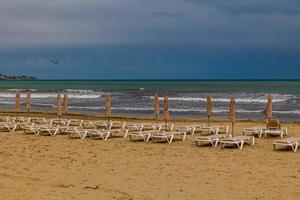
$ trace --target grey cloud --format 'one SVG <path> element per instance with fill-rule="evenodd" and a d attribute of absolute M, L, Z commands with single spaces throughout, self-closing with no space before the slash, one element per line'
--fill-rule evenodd
<path fill-rule="evenodd" d="M 175 18 L 184 16 L 184 13 L 173 13 L 161 11 L 156 11 L 154 12 L 149 16 L 154 17 L 162 17 Z"/>
<path fill-rule="evenodd" d="M 300 12 L 300 2 L 296 0 L 283 0 L 285 1 L 279 0 L 249 0 L 245 1 L 235 0 L 220 1 L 202 0 L 182 0 L 184 1 L 191 2 L 195 3 L 199 5 L 206 5 L 230 14 L 257 14 L 268 15 L 272 14 L 289 15 L 298 15 Z"/>
<path fill-rule="evenodd" d="M 233 0 L 222 1 L 210 0 L 150 0 L 84 0 L 54 0 L 50 1 L 32 0 L 11 0 L 0 2 L 0 44 L 1 48 L 27 46 L 53 46 L 102 45 L 126 44 L 165 45 L 198 46 L 202 48 L 281 48 L 286 49 L 299 48 L 300 36 L 300 17 L 297 13 L 300 8 L 300 2 L 289 0 L 284 1 L 274 0 L 247 0 L 243 1 Z"/>

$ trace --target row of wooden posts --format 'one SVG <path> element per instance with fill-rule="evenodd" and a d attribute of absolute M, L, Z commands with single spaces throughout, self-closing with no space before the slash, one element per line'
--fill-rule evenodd
<path fill-rule="evenodd" d="M 68 113 L 68 98 L 67 94 L 64 94 L 63 99 L 63 106 L 61 103 L 61 94 L 58 94 L 56 100 L 56 110 L 57 116 L 61 116 Z M 105 117 L 111 117 L 111 95 L 107 94 L 109 95 L 106 95 L 105 108 Z M 168 96 L 164 97 L 164 119 L 169 120 L 169 107 Z M 15 100 L 16 112 L 21 112 L 21 97 L 20 92 L 17 92 L 16 95 Z M 156 117 L 156 121 L 157 121 L 159 114 L 159 99 L 157 95 L 155 95 L 154 106 L 154 110 Z M 31 92 L 27 92 L 26 101 L 26 111 L 29 112 L 31 111 Z"/>
<path fill-rule="evenodd" d="M 67 94 L 64 94 L 63 99 L 63 106 L 61 104 L 61 94 L 57 94 L 57 103 L 56 110 L 57 114 L 59 117 L 63 115 L 68 113 L 68 98 Z M 229 120 L 232 124 L 232 133 L 233 131 L 234 124 L 236 120 L 235 103 L 235 98 L 236 97 L 232 96 L 230 101 Z M 163 117 L 166 122 L 168 122 L 170 117 L 169 110 L 169 101 L 167 96 L 164 97 L 163 110 Z M 108 95 L 106 95 L 105 112 L 105 117 L 110 118 L 111 116 L 111 97 L 108 93 Z M 159 99 L 158 95 L 154 95 L 154 108 L 155 120 L 157 123 L 160 112 L 159 103 Z M 267 106 L 265 111 L 266 117 L 268 119 L 272 118 L 272 97 L 270 94 L 268 97 Z M 211 96 L 207 96 L 207 111 L 206 109 L 207 116 L 207 120 L 209 126 L 211 115 L 212 117 L 212 100 Z M 27 92 L 26 103 L 26 111 L 30 113 L 31 107 L 31 92 Z M 15 100 L 16 106 L 16 112 L 21 112 L 20 99 L 20 93 L 18 92 L 17 91 Z"/>
<path fill-rule="evenodd" d="M 63 99 L 63 106 L 61 103 L 62 97 L 61 99 L 61 94 L 58 94 L 56 100 L 56 112 L 59 117 L 63 115 L 64 114 L 68 114 L 68 98 L 67 94 L 64 94 Z M 107 117 L 111 117 L 111 102 L 110 104 L 111 96 L 106 94 L 105 116 Z M 16 112 L 21 112 L 21 97 L 20 92 L 17 92 L 16 95 L 15 100 L 15 104 Z M 26 101 L 26 111 L 29 112 L 31 111 L 31 92 L 27 92 Z"/>

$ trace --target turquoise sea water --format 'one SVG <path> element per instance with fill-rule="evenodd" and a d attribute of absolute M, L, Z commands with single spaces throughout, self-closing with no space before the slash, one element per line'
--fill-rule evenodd
<path fill-rule="evenodd" d="M 106 81 L 94 80 L 39 80 L 37 81 L 0 81 L 0 89 L 34 89 L 56 91 L 66 89 L 77 89 L 101 91 L 114 91 L 119 90 L 128 91 L 144 89 L 151 91 L 171 90 L 186 91 L 220 92 L 235 91 L 245 92 L 286 93 L 300 94 L 300 80 L 289 81 L 285 80 L 254 80 L 250 81 L 232 80 L 217 80 L 211 81 L 203 80 L 169 80 L 133 80 L 125 81 L 121 80 L 117 81 L 104 80 Z"/>
<path fill-rule="evenodd" d="M 57 93 L 68 93 L 70 98 L 69 101 L 70 111 L 88 113 L 99 113 L 103 112 L 105 101 L 103 96 L 108 93 L 112 94 L 112 109 L 114 114 L 129 115 L 146 115 L 151 116 L 153 112 L 153 95 L 157 93 L 160 97 L 169 96 L 171 113 L 173 117 L 196 118 L 205 118 L 205 104 L 207 95 L 212 95 L 213 99 L 213 103 L 214 117 L 222 118 L 226 118 L 228 113 L 230 95 L 236 97 L 237 114 L 239 118 L 246 119 L 265 119 L 262 112 L 265 108 L 267 94 L 271 94 L 273 97 L 274 116 L 287 120 L 300 121 L 300 81 L 296 80 L 289 81 L 271 80 L 266 81 L 254 80 L 250 81 L 230 80 L 214 80 L 209 81 L 205 80 L 201 81 L 197 80 L 183 81 L 185 80 L 175 81 L 160 80 L 118 81 L 78 80 L 41 80 L 37 81 L 0 81 L 0 106 L 6 109 L 13 109 L 13 103 L 16 90 L 21 91 L 23 105 L 25 102 L 25 94 L 28 89 L 32 91 L 33 104 L 32 107 L 36 110 L 55 110 L 55 100 Z M 98 100 L 101 95 L 102 99 Z"/>

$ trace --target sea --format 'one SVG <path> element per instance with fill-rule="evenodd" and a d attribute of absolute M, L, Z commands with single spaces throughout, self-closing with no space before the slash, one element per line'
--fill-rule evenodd
<path fill-rule="evenodd" d="M 68 94 L 69 99 L 68 103 L 70 112 L 95 115 L 103 115 L 105 107 L 105 94 L 111 94 L 112 115 L 130 117 L 154 117 L 153 104 L 155 93 L 159 96 L 161 112 L 163 107 L 163 97 L 168 95 L 171 118 L 196 119 L 206 119 L 206 99 L 208 95 L 212 95 L 213 114 L 212 118 L 221 119 L 227 119 L 231 95 L 236 97 L 236 111 L 238 119 L 262 120 L 265 119 L 264 111 L 266 107 L 267 99 L 268 94 L 273 96 L 273 116 L 285 121 L 300 121 L 300 80 L 39 80 L 35 81 L 0 81 L 0 110 L 13 110 L 15 107 L 15 97 L 16 91 L 21 92 L 21 99 L 22 109 L 25 110 L 26 98 L 26 94 L 29 89 L 32 93 L 32 110 L 36 111 L 55 112 L 57 94 Z"/>

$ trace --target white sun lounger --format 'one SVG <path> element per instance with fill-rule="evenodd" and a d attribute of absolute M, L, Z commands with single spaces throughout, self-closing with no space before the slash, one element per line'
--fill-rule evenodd
<path fill-rule="evenodd" d="M 95 126 L 96 128 L 100 129 L 105 128 L 107 130 L 111 129 L 113 125 L 113 122 L 111 121 L 92 121 L 92 122 Z"/>
<path fill-rule="evenodd" d="M 201 135 L 210 134 L 208 135 L 214 134 L 214 135 L 218 134 L 219 130 L 219 128 L 217 127 L 200 127 L 199 130 Z"/>
<path fill-rule="evenodd" d="M 48 135 L 52 136 L 56 135 L 59 131 L 59 127 L 51 126 L 40 126 L 36 129 L 38 130 L 38 134 L 41 135 Z"/>
<path fill-rule="evenodd" d="M 14 123 L 2 122 L 0 124 L 0 130 L 9 131 L 11 133 L 12 133 L 16 130 L 17 126 L 18 125 Z"/>
<path fill-rule="evenodd" d="M 88 135 L 89 136 L 94 139 L 98 139 L 99 138 L 105 140 L 105 141 L 110 137 L 111 133 L 109 130 L 103 130 L 93 129 L 89 129 L 87 133 Z"/>
<path fill-rule="evenodd" d="M 245 128 L 242 133 L 243 135 L 248 136 L 246 135 L 255 136 L 259 136 L 257 137 L 261 138 L 264 132 L 265 128 L 263 127 L 252 127 L 250 128 Z"/>
<path fill-rule="evenodd" d="M 287 136 L 287 128 L 284 128 L 280 130 L 265 130 L 264 133 L 265 137 L 269 135 L 271 136 L 272 135 L 278 136 L 279 134 L 280 138 L 283 138 L 286 134 Z"/>
<path fill-rule="evenodd" d="M 153 133 L 153 130 L 149 130 L 151 131 L 144 131 L 136 132 L 132 132 L 128 133 L 128 138 L 129 136 L 130 141 L 133 141 L 137 139 L 135 138 L 140 138 L 144 140 L 146 142 L 148 142 L 150 138 Z"/>
<path fill-rule="evenodd" d="M 268 129 L 264 130 L 265 138 L 268 135 L 273 135 L 278 136 L 279 134 L 280 138 L 284 138 L 282 137 L 288 134 L 287 129 L 288 128 L 281 128 L 281 125 L 279 120 L 275 119 L 270 119 L 268 120 L 267 121 L 267 128 Z"/>
<path fill-rule="evenodd" d="M 186 138 L 186 132 L 178 131 L 166 131 L 160 132 L 156 131 L 158 132 L 153 132 L 152 136 L 151 134 L 152 141 L 165 141 L 170 144 L 173 140 L 178 138 L 184 141 Z"/>
<path fill-rule="evenodd" d="M 126 138 L 128 136 L 129 130 L 125 128 L 120 128 L 118 129 L 111 129 L 109 130 L 112 137 L 122 137 Z"/>
<path fill-rule="evenodd" d="M 166 124 L 156 124 L 160 126 L 161 126 L 160 131 L 173 131 L 174 125 L 173 123 L 170 123 Z"/>
<path fill-rule="evenodd" d="M 278 150 L 281 147 L 291 147 L 294 152 L 296 152 L 298 148 L 300 141 L 300 137 L 292 137 L 290 138 L 289 138 L 278 140 L 273 143 L 274 150 Z"/>
<path fill-rule="evenodd" d="M 153 142 L 157 141 L 161 141 L 163 140 L 167 142 L 169 144 L 171 144 L 173 140 L 174 136 L 173 134 L 165 133 L 156 133 L 151 136 Z"/>
<path fill-rule="evenodd" d="M 229 130 L 229 126 L 227 125 L 214 125 L 210 127 L 214 128 L 218 128 L 218 133 L 222 133 L 227 134 Z"/>
<path fill-rule="evenodd" d="M 126 124 L 126 123 L 124 120 L 123 122 L 119 121 L 112 121 L 112 125 L 111 129 L 114 128 L 125 128 Z"/>
<path fill-rule="evenodd" d="M 141 124 L 126 124 L 125 126 L 126 130 L 127 128 L 129 132 L 139 132 L 143 130 L 143 125 Z"/>
<path fill-rule="evenodd" d="M 70 127 L 69 129 L 64 132 L 68 133 L 69 137 L 72 138 L 78 138 L 78 137 L 82 139 L 86 139 L 85 138 L 88 134 L 88 130 L 84 129 L 81 129 L 77 127 Z"/>
<path fill-rule="evenodd" d="M 96 126 L 94 122 L 92 121 L 86 120 L 82 120 L 81 125 L 80 126 L 84 128 L 96 128 Z"/>
<path fill-rule="evenodd" d="M 162 129 L 162 125 L 158 124 L 140 124 L 143 126 L 142 131 L 144 131 L 151 130 L 149 131 L 153 130 L 151 131 L 157 131 L 155 130 L 160 131 Z"/>
<path fill-rule="evenodd" d="M 214 147 L 216 147 L 218 144 L 220 140 L 221 139 L 227 137 L 224 135 L 212 135 L 208 136 L 204 136 L 196 137 L 195 140 L 197 146 L 205 145 L 210 144 Z"/>
<path fill-rule="evenodd" d="M 176 127 L 175 130 L 177 131 L 189 133 L 192 135 L 196 134 L 195 133 L 196 127 L 194 126 L 178 126 L 180 127 Z"/>
<path fill-rule="evenodd" d="M 29 117 L 13 117 L 15 118 L 11 118 L 10 122 L 11 120 L 11 122 L 21 124 L 26 123 L 30 123 L 31 118 Z"/>
<path fill-rule="evenodd" d="M 34 124 L 36 123 L 30 123 L 32 124 L 26 123 L 28 124 L 23 124 L 20 126 L 20 130 L 21 129 L 23 130 L 25 134 L 33 134 L 38 135 L 39 133 L 38 126 Z"/>
<path fill-rule="evenodd" d="M 223 145 L 220 147 L 224 148 L 226 146 L 237 146 L 238 148 L 238 149 L 242 150 L 243 146 L 246 143 L 250 143 L 248 144 L 254 145 L 255 143 L 255 137 L 251 136 L 235 136 L 231 138 L 228 138 L 220 139 L 219 143 Z"/>
<path fill-rule="evenodd" d="M 82 126 L 83 120 L 79 119 L 69 119 L 69 126 Z"/>
<path fill-rule="evenodd" d="M 45 118 L 31 118 L 31 120 L 30 121 L 35 124 L 38 125 L 36 124 L 50 125 L 52 124 L 52 120 L 48 120 Z"/>
<path fill-rule="evenodd" d="M 163 131 L 163 133 L 171 134 L 175 137 L 172 138 L 174 139 L 172 140 L 177 139 L 184 141 L 186 139 L 186 135 L 187 135 L 185 131 L 181 131 L 177 130 L 178 131 Z"/>
<path fill-rule="evenodd" d="M 70 120 L 66 119 L 53 119 L 51 125 L 55 125 L 68 126 L 70 125 Z"/>
<path fill-rule="evenodd" d="M 0 122 L 9 122 L 10 121 L 10 117 L 8 116 L 0 116 Z"/>

